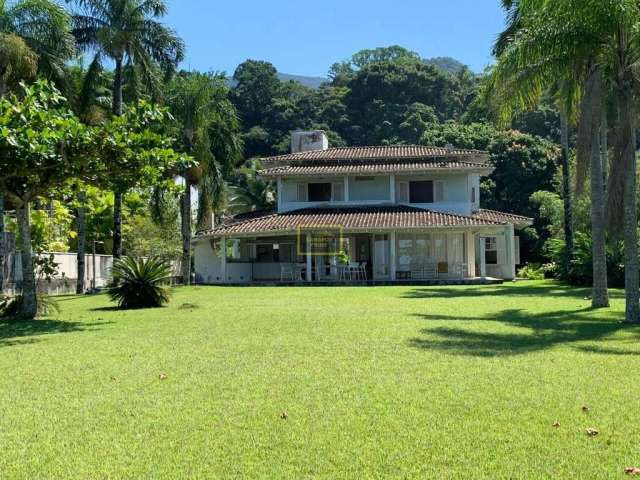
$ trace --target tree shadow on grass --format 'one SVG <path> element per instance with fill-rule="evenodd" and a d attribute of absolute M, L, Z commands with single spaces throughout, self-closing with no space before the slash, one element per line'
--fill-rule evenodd
<path fill-rule="evenodd" d="M 531 296 L 569 298 L 574 298 L 579 301 L 591 296 L 591 288 L 575 287 L 568 286 L 558 283 L 546 283 L 542 285 L 528 285 L 520 283 L 506 283 L 501 285 L 464 286 L 455 288 L 445 287 L 415 288 L 405 293 L 402 298 L 426 299 L 427 298 L 461 298 L 491 296 Z M 612 299 L 624 298 L 624 293 L 619 291 L 610 291 L 609 294 Z"/>
<path fill-rule="evenodd" d="M 563 311 L 532 313 L 519 309 L 510 309 L 486 316 L 464 317 L 418 314 L 417 317 L 430 321 L 467 322 L 473 323 L 467 328 L 463 328 L 447 326 L 422 329 L 424 336 L 410 339 L 409 344 L 414 347 L 430 350 L 438 350 L 457 355 L 484 357 L 511 356 L 534 352 L 558 346 L 581 342 L 604 342 L 609 337 L 622 330 L 631 333 L 635 341 L 640 340 L 640 327 L 625 325 L 621 313 L 618 318 L 605 318 L 592 316 L 595 311 L 590 308 L 576 311 Z M 596 346 L 587 346 L 581 345 L 575 347 L 585 352 L 603 354 L 640 354 L 630 350 L 625 352 L 600 345 Z M 514 327 L 519 330 L 500 331 L 502 327 Z M 485 329 L 479 322 L 487 322 L 489 328 Z"/>
<path fill-rule="evenodd" d="M 22 320 L 0 321 L 0 348 L 34 343 L 41 341 L 41 337 L 50 334 L 68 333 L 88 331 L 94 331 L 113 322 L 109 321 L 91 322 L 81 322 L 58 320 L 51 320 L 43 319 L 41 320 Z"/>

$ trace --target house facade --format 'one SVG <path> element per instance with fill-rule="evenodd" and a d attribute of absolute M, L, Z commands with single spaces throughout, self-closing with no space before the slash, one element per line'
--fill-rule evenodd
<path fill-rule="evenodd" d="M 531 224 L 531 219 L 519 215 L 480 209 L 480 179 L 493 171 L 486 153 L 474 150 L 417 146 L 395 146 L 330 148 L 324 132 L 293 132 L 291 154 L 262 159 L 265 169 L 259 174 L 277 184 L 278 201 L 276 210 L 238 215 L 211 230 L 199 232 L 194 239 L 196 282 L 207 284 L 242 284 L 263 282 L 310 283 L 335 282 L 455 282 L 477 279 L 513 279 L 519 259 L 519 240 L 516 231 Z"/>

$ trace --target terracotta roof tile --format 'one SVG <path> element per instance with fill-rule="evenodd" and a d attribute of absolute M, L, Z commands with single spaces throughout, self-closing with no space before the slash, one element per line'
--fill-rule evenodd
<path fill-rule="evenodd" d="M 408 172 L 423 172 L 436 170 L 465 171 L 480 171 L 488 174 L 494 167 L 484 163 L 477 163 L 449 160 L 431 161 L 384 162 L 352 162 L 338 163 L 334 161 L 310 165 L 291 165 L 268 168 L 258 173 L 264 177 L 273 178 L 281 176 L 289 177 L 318 176 L 316 175 L 332 176 L 353 175 L 357 174 L 370 175 Z"/>
<path fill-rule="evenodd" d="M 473 213 L 473 218 L 498 222 L 503 223 L 510 223 L 516 225 L 530 225 L 533 223 L 533 219 L 531 218 L 514 214 L 485 209 L 481 209 Z"/>
<path fill-rule="evenodd" d="M 264 214 L 245 217 L 236 217 L 227 224 L 205 232 L 199 232 L 197 236 L 246 235 L 273 233 L 288 233 L 295 232 L 299 227 L 320 226 L 340 226 L 347 230 L 370 229 L 395 229 L 441 227 L 486 226 L 502 225 L 506 222 L 501 222 L 453 214 L 437 212 L 408 206 L 391 206 L 353 207 L 309 208 L 283 213 L 264 212 Z"/>
<path fill-rule="evenodd" d="M 394 146 L 339 147 L 322 150 L 306 151 L 262 159 L 266 163 L 283 163 L 317 161 L 343 161 L 379 160 L 422 159 L 447 158 L 460 160 L 465 159 L 481 162 L 488 158 L 488 154 L 482 151 L 451 148 L 421 146 L 417 145 L 398 145 Z"/>

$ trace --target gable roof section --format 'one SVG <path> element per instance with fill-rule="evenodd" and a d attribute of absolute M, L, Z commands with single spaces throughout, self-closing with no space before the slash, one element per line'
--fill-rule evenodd
<path fill-rule="evenodd" d="M 354 174 L 370 175 L 407 172 L 411 173 L 440 170 L 447 171 L 476 171 L 482 174 L 488 174 L 494 169 L 488 162 L 488 154 L 483 151 L 410 145 L 398 145 L 400 146 L 341 147 L 288 154 L 261 159 L 266 167 L 260 174 L 265 177 L 309 176 L 320 175 L 332 176 Z"/>
<path fill-rule="evenodd" d="M 282 166 L 261 170 L 260 175 L 266 178 L 289 177 L 322 176 L 368 175 L 381 175 L 393 173 L 409 173 L 435 171 L 475 171 L 486 176 L 494 169 L 485 163 L 475 163 L 450 160 L 433 161 L 381 162 L 355 162 L 339 163 L 334 161 L 319 165 L 301 165 Z"/>
<path fill-rule="evenodd" d="M 514 214 L 508 213 L 485 209 L 481 209 L 473 213 L 473 218 L 504 223 L 510 223 L 520 227 L 525 226 L 529 226 L 533 224 L 533 218 L 523 216 Z"/>
<path fill-rule="evenodd" d="M 215 229 L 197 233 L 198 237 L 215 237 L 225 235 L 251 235 L 275 233 L 295 233 L 300 227 L 325 226 L 339 226 L 347 230 L 390 229 L 437 228 L 499 226 L 507 223 L 466 216 L 439 212 L 401 205 L 391 205 L 387 206 L 310 208 L 283 213 L 265 212 L 254 214 L 236 216 L 230 222 Z"/>
<path fill-rule="evenodd" d="M 342 162 L 379 160 L 390 161 L 397 160 L 418 159 L 423 160 L 428 159 L 432 160 L 438 158 L 454 159 L 482 163 L 488 159 L 488 154 L 484 151 L 439 147 L 432 147 L 416 145 L 398 145 L 394 146 L 339 147 L 331 148 L 325 150 L 317 150 L 287 154 L 263 159 L 265 163 L 283 163 L 290 164 L 294 162 L 316 162 L 337 161 Z"/>

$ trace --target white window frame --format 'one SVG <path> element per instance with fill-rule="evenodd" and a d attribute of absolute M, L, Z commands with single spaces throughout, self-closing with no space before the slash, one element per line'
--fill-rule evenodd
<path fill-rule="evenodd" d="M 485 243 L 485 265 L 499 265 L 498 245 L 497 236 L 488 236 L 483 238 L 483 240 Z M 495 252 L 496 256 L 496 259 L 495 263 L 487 261 L 487 252 Z"/>

